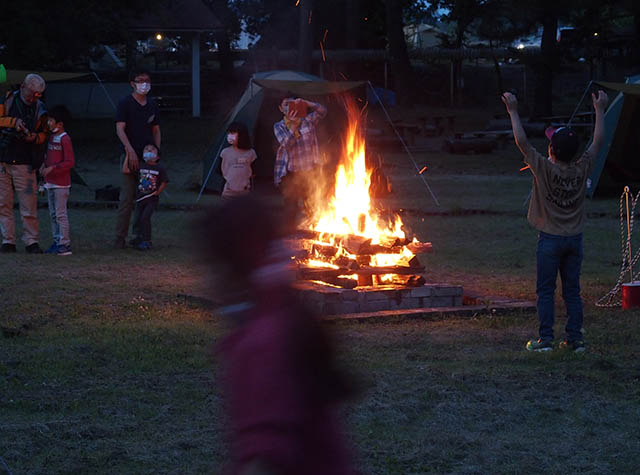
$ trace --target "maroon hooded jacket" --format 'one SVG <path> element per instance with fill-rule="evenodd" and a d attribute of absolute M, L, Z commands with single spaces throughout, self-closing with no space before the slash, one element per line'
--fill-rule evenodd
<path fill-rule="evenodd" d="M 256 306 L 244 315 L 244 325 L 224 341 L 220 348 L 225 361 L 228 408 L 232 427 L 232 458 L 234 462 L 227 473 L 236 474 L 245 463 L 254 460 L 261 460 L 276 473 L 284 475 L 355 474 L 336 416 L 336 404 L 349 393 L 348 383 L 334 367 L 329 342 L 317 321 L 291 297 L 287 288 L 271 289 L 260 297 Z"/>

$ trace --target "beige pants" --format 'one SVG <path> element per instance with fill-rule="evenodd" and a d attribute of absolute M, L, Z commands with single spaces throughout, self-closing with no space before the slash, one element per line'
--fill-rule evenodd
<path fill-rule="evenodd" d="M 22 239 L 27 246 L 38 242 L 37 194 L 36 174 L 29 165 L 14 165 L 0 162 L 0 229 L 3 243 L 15 244 L 15 227 L 13 207 L 14 203 L 14 189 L 18 198 L 19 208 L 23 226 Z"/>
<path fill-rule="evenodd" d="M 138 180 L 137 174 L 121 174 L 121 186 L 119 198 L 119 203 L 116 227 L 116 239 L 126 239 L 128 234 L 130 220 L 134 207 L 135 203 Z M 133 234 L 137 235 L 137 229 L 134 224 Z"/>

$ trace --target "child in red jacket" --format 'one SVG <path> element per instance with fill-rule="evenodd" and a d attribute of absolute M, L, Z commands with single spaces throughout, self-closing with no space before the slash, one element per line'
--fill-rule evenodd
<path fill-rule="evenodd" d="M 51 132 L 48 143 L 45 161 L 40 169 L 40 173 L 44 178 L 45 182 L 44 187 L 47 191 L 48 203 L 51 222 L 52 233 L 54 241 L 51 246 L 47 249 L 46 254 L 68 255 L 72 254 L 70 238 L 67 204 L 70 190 L 71 178 L 71 170 L 74 166 L 74 155 L 71 140 L 64 127 L 71 121 L 71 115 L 67 108 L 61 105 L 53 108 L 49 113 L 48 125 Z"/>

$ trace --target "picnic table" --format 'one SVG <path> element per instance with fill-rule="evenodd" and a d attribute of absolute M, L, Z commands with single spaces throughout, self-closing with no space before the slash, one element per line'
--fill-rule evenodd
<path fill-rule="evenodd" d="M 512 129 L 505 129 L 501 130 L 490 130 L 474 131 L 454 134 L 456 138 L 477 138 L 481 139 L 484 138 L 495 139 L 496 142 L 499 148 L 504 148 L 507 142 L 509 142 L 513 136 Z"/>
<path fill-rule="evenodd" d="M 422 127 L 420 124 L 413 122 L 406 122 L 400 121 L 398 122 L 394 122 L 394 126 L 398 131 L 407 144 L 411 145 L 415 145 L 415 137 L 423 131 Z"/>
<path fill-rule="evenodd" d="M 417 117 L 415 121 L 410 121 L 402 119 L 393 120 L 393 125 L 405 142 L 409 145 L 415 145 L 416 137 L 420 135 L 427 137 L 442 136 L 446 130 L 454 131 L 455 125 L 456 115 L 449 114 L 443 115 L 430 115 Z"/>
<path fill-rule="evenodd" d="M 572 115 L 557 115 L 551 116 L 539 117 L 538 120 L 551 123 L 555 122 L 566 123 L 571 119 Z M 573 116 L 573 120 L 579 123 L 587 123 L 591 121 L 595 114 L 592 110 L 589 112 L 583 112 L 577 113 Z"/>
<path fill-rule="evenodd" d="M 454 131 L 455 127 L 456 115 L 452 114 L 445 114 L 443 115 L 427 115 L 418 117 L 418 119 L 422 125 L 424 135 L 442 135 L 446 129 Z M 433 125 L 429 123 L 433 121 Z M 446 122 L 447 127 L 444 126 Z"/>

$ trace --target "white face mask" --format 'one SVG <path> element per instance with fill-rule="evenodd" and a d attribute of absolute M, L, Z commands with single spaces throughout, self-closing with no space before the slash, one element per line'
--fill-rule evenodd
<path fill-rule="evenodd" d="M 50 119 L 48 123 L 48 124 L 50 131 L 51 132 L 55 134 L 56 133 L 59 131 L 59 127 L 55 127 L 56 122 L 52 119 Z"/>
<path fill-rule="evenodd" d="M 151 87 L 150 83 L 146 82 L 142 83 L 136 83 L 135 86 L 136 93 L 143 95 L 145 95 L 149 92 Z"/>
<path fill-rule="evenodd" d="M 157 155 L 153 152 L 144 152 L 143 154 L 143 158 L 145 162 L 156 159 L 157 157 Z"/>
<path fill-rule="evenodd" d="M 237 143 L 238 135 L 237 133 L 230 133 L 227 135 L 227 139 L 228 143 L 232 145 Z"/>

